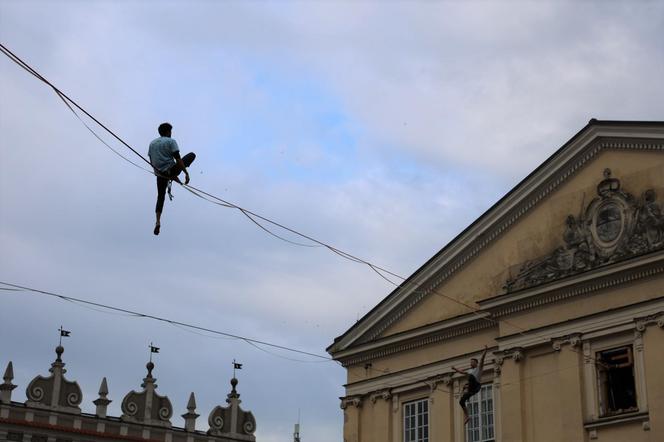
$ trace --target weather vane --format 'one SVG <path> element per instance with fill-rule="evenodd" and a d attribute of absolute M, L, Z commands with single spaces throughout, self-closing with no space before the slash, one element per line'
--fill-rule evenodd
<path fill-rule="evenodd" d="M 155 353 L 159 353 L 160 348 L 155 346 L 154 346 L 152 342 L 151 341 L 149 346 L 150 350 L 150 358 L 149 362 L 152 362 L 152 354 Z"/>
<path fill-rule="evenodd" d="M 242 369 L 242 364 L 237 362 L 236 361 L 234 358 L 233 363 L 233 378 L 237 377 L 236 376 L 236 370 Z"/>
<path fill-rule="evenodd" d="M 61 325 L 62 326 L 58 329 L 60 333 L 59 342 L 59 346 L 62 346 L 62 337 L 70 337 L 70 335 L 71 331 L 64 330 L 63 326 Z"/>

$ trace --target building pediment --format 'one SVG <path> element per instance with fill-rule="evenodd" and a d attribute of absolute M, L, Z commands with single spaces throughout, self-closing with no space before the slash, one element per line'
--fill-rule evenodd
<path fill-rule="evenodd" d="M 605 152 L 664 153 L 664 122 L 616 122 L 591 120 L 589 124 L 564 145 L 553 155 L 426 263 L 371 311 L 334 342 L 327 350 L 333 355 L 342 354 L 346 357 L 368 344 L 385 338 L 387 330 L 392 330 L 411 312 L 478 256 L 498 240 L 518 222 L 528 216 L 538 206 Z M 596 197 L 587 203 L 582 214 L 572 215 L 565 230 L 561 232 L 564 250 L 554 250 L 542 258 L 508 263 L 519 268 L 515 275 L 503 280 L 506 290 L 513 291 L 566 277 L 576 272 L 580 273 L 661 248 L 664 242 L 660 204 L 654 189 L 630 189 L 630 193 L 621 188 L 619 178 L 607 177 L 603 180 L 600 174 L 597 181 L 601 181 Z M 500 286 L 493 295 L 501 295 Z"/>

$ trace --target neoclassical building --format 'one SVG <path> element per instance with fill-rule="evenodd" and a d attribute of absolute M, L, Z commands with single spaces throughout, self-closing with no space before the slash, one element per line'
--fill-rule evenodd
<path fill-rule="evenodd" d="M 47 442 L 106 442 L 110 441 L 171 442 L 255 442 L 256 422 L 251 412 L 245 411 L 240 407 L 240 395 L 236 389 L 238 382 L 234 377 L 231 381 L 231 392 L 227 395 L 226 406 L 216 406 L 208 415 L 208 431 L 196 430 L 197 413 L 194 392 L 190 395 L 186 412 L 182 416 L 185 422 L 185 428 L 174 427 L 170 420 L 174 411 L 169 398 L 158 394 L 156 380 L 152 373 L 155 367 L 151 360 L 146 366 L 147 373 L 141 385 L 141 390 L 127 393 L 121 403 L 122 416 L 118 417 L 107 416 L 107 408 L 110 402 L 106 378 L 102 379 L 97 399 L 93 400 L 96 410 L 94 414 L 83 413 L 80 407 L 83 397 L 78 383 L 65 378 L 66 369 L 62 357 L 64 349 L 61 345 L 56 350 L 57 359 L 51 364 L 49 377 L 37 375 L 26 388 L 27 401 L 23 403 L 12 401 L 11 397 L 16 385 L 12 384 L 13 376 L 13 364 L 9 362 L 4 374 L 4 383 L 0 384 L 0 441 Z"/>
<path fill-rule="evenodd" d="M 457 442 L 664 441 L 664 127 L 664 122 L 597 121 L 593 119 L 549 158 L 330 345 L 327 351 L 348 370 L 343 399 L 344 442 Z M 466 426 L 458 402 L 467 378 L 451 368 L 468 368 L 470 357 L 478 357 L 485 345 L 489 348 L 481 380 L 483 389 L 470 401 L 471 419 Z"/>

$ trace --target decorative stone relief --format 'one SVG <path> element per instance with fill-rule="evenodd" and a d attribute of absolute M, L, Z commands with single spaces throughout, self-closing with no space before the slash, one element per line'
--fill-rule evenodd
<path fill-rule="evenodd" d="M 546 283 L 632 257 L 664 248 L 664 216 L 660 206 L 656 201 L 657 197 L 654 189 L 647 189 L 639 199 L 622 190 L 619 180 L 611 177 L 611 169 L 604 169 L 604 179 L 597 186 L 597 196 L 586 207 L 578 217 L 568 215 L 563 236 L 564 246 L 560 246 L 548 256 L 524 263 L 516 277 L 507 280 L 504 288 L 508 293 Z"/>
<path fill-rule="evenodd" d="M 122 414 L 121 419 L 124 421 L 149 424 L 165 427 L 171 427 L 170 418 L 174 412 L 170 401 L 167 396 L 162 396 L 156 393 L 156 379 L 151 375 L 154 368 L 154 363 L 150 362 L 146 366 L 148 372 L 141 385 L 143 388 L 143 392 L 130 391 L 124 398 L 121 405 Z"/>
<path fill-rule="evenodd" d="M 383 389 L 385 390 L 380 390 L 372 393 L 370 396 L 370 400 L 374 405 L 378 399 L 382 399 L 386 401 L 387 401 L 392 397 L 391 392 L 389 389 Z"/>
<path fill-rule="evenodd" d="M 452 374 L 446 375 L 440 375 L 430 378 L 425 381 L 430 390 L 430 394 L 434 392 L 438 387 L 441 384 L 447 387 L 451 384 L 452 380 Z"/>
<path fill-rule="evenodd" d="M 27 387 L 26 394 L 27 398 L 26 405 L 39 408 L 51 408 L 59 410 L 77 413 L 82 412 L 78 406 L 82 401 L 82 392 L 77 382 L 66 380 L 64 376 L 66 372 L 65 365 L 61 357 L 64 351 L 63 347 L 59 345 L 56 349 L 57 358 L 51 365 L 49 370 L 52 374 L 48 377 L 44 377 L 40 375 L 34 378 Z"/>
<path fill-rule="evenodd" d="M 575 333 L 567 335 L 557 338 L 552 338 L 552 346 L 555 351 L 560 351 L 563 345 L 567 344 L 574 348 L 580 346 L 581 342 L 581 333 Z"/>
<path fill-rule="evenodd" d="M 240 406 L 241 400 L 239 399 L 240 395 L 236 389 L 238 382 L 237 378 L 231 378 L 232 391 L 227 396 L 226 402 L 230 405 L 224 407 L 218 406 L 213 409 L 208 418 L 208 422 L 210 426 L 207 434 L 215 436 L 234 435 L 238 434 L 243 435 L 253 435 L 256 429 L 256 422 L 253 414 L 249 411 L 244 411 Z"/>
<path fill-rule="evenodd" d="M 664 328 L 664 312 L 659 312 L 645 317 L 635 318 L 635 325 L 637 332 L 641 333 L 645 332 L 646 328 L 651 325 L 656 325 L 661 328 Z"/>
<path fill-rule="evenodd" d="M 493 353 L 495 357 L 494 361 L 497 367 L 501 367 L 505 359 L 511 359 L 517 363 L 521 361 L 524 356 L 524 352 L 523 348 L 519 347 L 511 348 L 494 352 Z M 498 372 L 500 372 L 501 368 L 498 368 Z M 494 366 L 494 370 L 496 369 Z"/>
<path fill-rule="evenodd" d="M 362 405 L 362 397 L 360 396 L 347 396 L 349 397 L 344 397 L 340 398 L 341 402 L 340 407 L 345 410 L 348 406 L 353 406 L 359 409 Z"/>

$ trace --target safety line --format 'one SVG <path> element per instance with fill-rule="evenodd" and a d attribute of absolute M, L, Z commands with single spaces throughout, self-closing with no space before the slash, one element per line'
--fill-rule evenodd
<path fill-rule="evenodd" d="M 334 360 L 328 356 L 325 356 L 293 348 L 243 336 L 212 329 L 184 322 L 135 311 L 128 309 L 117 307 L 95 302 L 47 291 L 2 281 L 0 283 L 9 287 L 29 292 L 57 298 L 67 301 L 73 301 L 91 306 L 98 307 L 117 312 L 128 314 L 132 316 L 154 320 L 205 332 L 236 339 L 250 343 L 263 345 L 278 349 L 301 354 L 331 361 Z"/>

